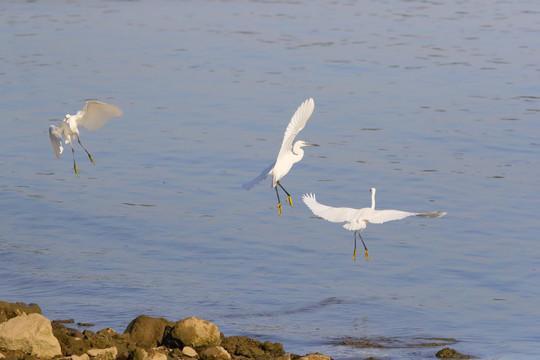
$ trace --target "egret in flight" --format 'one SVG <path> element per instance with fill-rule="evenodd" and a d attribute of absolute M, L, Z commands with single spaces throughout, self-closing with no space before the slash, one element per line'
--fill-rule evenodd
<path fill-rule="evenodd" d="M 261 172 L 261 174 L 249 182 L 242 185 L 247 191 L 271 174 L 273 179 L 272 186 L 276 192 L 278 204 L 278 212 L 281 217 L 282 213 L 282 208 L 277 186 L 278 186 L 286 193 L 287 197 L 286 201 L 293 207 L 292 199 L 289 193 L 282 185 L 280 181 L 290 170 L 294 164 L 298 162 L 303 158 L 304 154 L 302 147 L 307 146 L 319 146 L 316 144 L 311 144 L 300 140 L 295 142 L 293 147 L 293 142 L 298 133 L 303 129 L 314 110 L 314 100 L 311 98 L 302 103 L 298 108 L 292 117 L 285 132 L 281 147 L 275 162 Z"/>
<path fill-rule="evenodd" d="M 381 224 L 390 221 L 403 219 L 410 216 L 416 216 L 430 218 L 437 218 L 446 214 L 446 212 L 439 211 L 424 213 L 415 213 L 396 210 L 375 210 L 375 198 L 376 188 L 371 188 L 371 196 L 372 202 L 370 208 L 366 208 L 358 209 L 342 207 L 337 208 L 321 204 L 316 199 L 315 194 L 304 194 L 302 198 L 304 202 L 311 210 L 314 214 L 330 222 L 347 222 L 343 227 L 348 230 L 354 230 L 354 246 L 353 261 L 356 261 L 356 235 L 358 235 L 365 249 L 365 257 L 369 262 L 369 256 L 367 248 L 361 236 L 361 231 L 365 229 L 368 223 Z"/>
<path fill-rule="evenodd" d="M 63 151 L 62 140 L 62 136 L 64 136 L 66 145 L 68 142 L 71 147 L 75 172 L 78 177 L 79 173 L 75 160 L 73 142 L 76 138 L 78 142 L 86 152 L 92 164 L 96 164 L 88 150 L 82 144 L 79 138 L 79 131 L 78 126 L 81 126 L 88 130 L 93 131 L 97 130 L 113 118 L 123 116 L 123 111 L 114 105 L 93 100 L 87 101 L 84 107 L 74 115 L 66 114 L 64 119 L 59 126 L 50 125 L 49 129 L 49 133 L 52 146 L 57 159 L 59 160 Z"/>

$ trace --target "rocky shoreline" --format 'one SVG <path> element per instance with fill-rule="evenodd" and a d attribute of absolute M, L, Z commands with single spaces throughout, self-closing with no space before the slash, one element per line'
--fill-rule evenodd
<path fill-rule="evenodd" d="M 332 360 L 329 356 L 318 353 L 313 353 L 302 356 L 285 352 L 282 344 L 278 343 L 264 342 L 244 336 L 236 336 L 226 337 L 219 331 L 217 326 L 205 320 L 193 317 L 174 322 L 161 318 L 156 318 L 144 315 L 139 316 L 130 322 L 122 335 L 109 328 L 93 332 L 89 330 L 81 331 L 67 327 L 66 323 L 73 323 L 73 320 L 49 320 L 41 314 L 41 309 L 37 304 L 11 303 L 0 301 L 0 359 L 34 360 L 49 359 L 96 360 L 237 360 Z M 437 357 L 469 359 L 474 357 L 467 355 L 463 355 L 448 347 L 437 353 Z"/>

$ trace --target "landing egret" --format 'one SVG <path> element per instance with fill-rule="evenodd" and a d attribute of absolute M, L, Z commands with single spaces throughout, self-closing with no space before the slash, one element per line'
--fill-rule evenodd
<path fill-rule="evenodd" d="M 272 186 L 276 192 L 278 203 L 278 212 L 281 217 L 282 213 L 282 208 L 277 187 L 278 186 L 286 193 L 287 197 L 286 201 L 293 207 L 291 196 L 282 185 L 280 181 L 290 170 L 294 164 L 298 162 L 303 158 L 304 154 L 302 147 L 307 146 L 320 146 L 316 144 L 311 144 L 301 140 L 297 141 L 292 145 L 294 140 L 297 135 L 305 126 L 314 109 L 314 100 L 311 98 L 302 103 L 298 108 L 292 117 L 286 129 L 280 150 L 276 161 L 261 172 L 261 174 L 249 182 L 242 185 L 247 191 L 271 174 L 273 178 Z"/>
<path fill-rule="evenodd" d="M 343 227 L 348 230 L 354 230 L 354 246 L 353 261 L 356 261 L 356 235 L 358 235 L 365 249 L 365 257 L 369 262 L 369 257 L 367 248 L 361 236 L 361 231 L 365 229 L 368 223 L 381 224 L 388 221 L 399 220 L 411 216 L 416 216 L 430 218 L 437 218 L 446 214 L 446 212 L 439 211 L 424 213 L 415 213 L 396 210 L 375 210 L 375 198 L 376 188 L 370 188 L 372 204 L 370 208 L 366 208 L 358 209 L 342 207 L 339 208 L 327 206 L 317 202 L 315 194 L 304 194 L 302 198 L 304 202 L 311 210 L 314 214 L 330 222 L 347 222 Z"/>
<path fill-rule="evenodd" d="M 82 144 L 79 138 L 79 131 L 78 126 L 81 126 L 88 130 L 93 131 L 97 130 L 113 118 L 123 116 L 123 111 L 114 105 L 105 103 L 98 101 L 92 100 L 86 102 L 85 106 L 74 115 L 66 114 L 64 119 L 59 126 L 50 125 L 49 129 L 49 133 L 52 146 L 57 159 L 59 160 L 63 151 L 62 140 L 62 136 L 64 136 L 66 145 L 68 142 L 71 147 L 75 172 L 78 177 L 79 173 L 75 160 L 72 142 L 76 137 L 78 142 L 86 152 L 92 164 L 96 163 L 86 148 Z"/>

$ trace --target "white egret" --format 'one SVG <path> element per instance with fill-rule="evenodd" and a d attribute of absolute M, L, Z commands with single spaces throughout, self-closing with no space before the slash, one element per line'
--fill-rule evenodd
<path fill-rule="evenodd" d="M 63 151 L 62 140 L 62 136 L 64 136 L 66 144 L 69 143 L 72 150 L 73 159 L 75 174 L 80 175 L 75 160 L 74 149 L 72 142 L 75 138 L 81 146 L 86 152 L 92 164 L 96 164 L 88 150 L 82 144 L 79 138 L 79 131 L 78 126 L 81 126 L 88 130 L 93 131 L 97 130 L 113 118 L 118 117 L 123 115 L 123 111 L 114 105 L 105 103 L 98 101 L 92 100 L 86 102 L 84 107 L 74 115 L 66 114 L 64 119 L 59 126 L 50 125 L 49 129 L 49 133 L 52 146 L 57 159 L 59 160 Z"/>
<path fill-rule="evenodd" d="M 303 129 L 314 110 L 314 100 L 311 98 L 302 103 L 298 108 L 292 117 L 286 129 L 280 150 L 275 162 L 261 172 L 261 174 L 249 182 L 242 185 L 247 191 L 271 174 L 273 178 L 272 187 L 275 188 L 278 202 L 278 212 L 281 217 L 282 213 L 282 208 L 277 187 L 278 185 L 287 195 L 286 201 L 293 207 L 291 196 L 282 185 L 280 181 L 290 170 L 295 163 L 300 161 L 304 155 L 303 146 L 319 146 L 316 144 L 311 144 L 300 140 L 295 142 L 293 147 L 293 142 L 298 133 Z"/>
<path fill-rule="evenodd" d="M 375 210 L 375 198 L 376 188 L 371 188 L 372 203 L 370 208 L 366 208 L 358 209 L 342 207 L 336 208 L 318 203 L 314 194 L 304 194 L 302 198 L 304 202 L 311 210 L 314 214 L 330 222 L 347 222 L 343 227 L 348 230 L 354 230 L 354 248 L 353 259 L 355 262 L 356 256 L 356 235 L 358 235 L 365 249 L 365 257 L 369 262 L 369 256 L 367 248 L 361 236 L 361 231 L 365 229 L 368 223 L 379 224 L 390 221 L 403 219 L 410 216 L 415 216 L 431 218 L 437 218 L 446 214 L 446 212 L 439 211 L 424 213 L 416 213 L 397 210 Z"/>

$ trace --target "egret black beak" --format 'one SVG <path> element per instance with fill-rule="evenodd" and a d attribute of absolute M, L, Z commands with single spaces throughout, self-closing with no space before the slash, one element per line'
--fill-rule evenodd
<path fill-rule="evenodd" d="M 302 145 L 307 146 L 320 146 L 317 144 L 313 144 L 304 142 L 304 144 Z"/>

